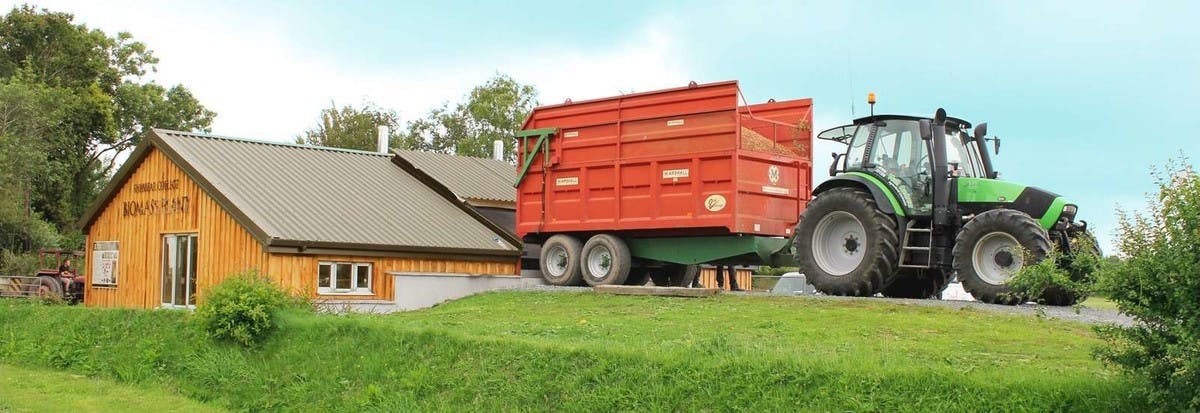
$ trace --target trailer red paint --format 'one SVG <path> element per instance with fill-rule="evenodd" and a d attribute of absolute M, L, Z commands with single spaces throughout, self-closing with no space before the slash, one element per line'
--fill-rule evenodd
<path fill-rule="evenodd" d="M 675 236 L 747 234 L 782 237 L 790 236 L 811 191 L 811 98 L 743 106 L 738 104 L 740 93 L 736 80 L 541 107 L 535 108 L 524 125 L 525 130 L 551 128 L 555 131 L 546 142 L 548 147 L 527 156 L 536 143 L 536 136 L 519 139 L 520 166 L 529 158 L 530 165 L 518 184 L 517 235 L 536 242 L 557 233 L 616 233 L 631 236 Z"/>

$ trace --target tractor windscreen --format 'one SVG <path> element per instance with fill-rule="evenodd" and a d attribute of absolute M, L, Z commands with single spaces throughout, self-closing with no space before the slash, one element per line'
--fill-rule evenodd
<path fill-rule="evenodd" d="M 987 177 L 978 154 L 975 152 L 976 146 L 970 143 L 972 138 L 964 130 L 957 128 L 950 128 L 949 124 L 946 132 L 947 146 L 947 162 L 952 175 L 956 176 L 977 177 Z"/>

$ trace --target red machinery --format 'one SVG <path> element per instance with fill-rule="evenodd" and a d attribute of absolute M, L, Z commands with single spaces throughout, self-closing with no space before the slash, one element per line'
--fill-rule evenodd
<path fill-rule="evenodd" d="M 587 246 L 574 247 L 603 234 L 607 260 L 620 264 L 629 259 L 629 268 L 616 267 L 617 273 L 632 271 L 637 276 L 642 270 L 717 261 L 768 262 L 785 246 L 811 193 L 812 99 L 739 105 L 740 90 L 735 80 L 539 107 L 528 118 L 519 137 L 517 234 L 527 242 L 546 243 L 542 249 L 553 249 L 554 260 L 566 265 L 566 280 L 547 279 L 555 284 L 579 282 L 573 271 L 587 272 Z M 590 284 L 619 283 L 610 279 L 583 276 Z M 544 272 L 547 252 L 542 254 Z"/>

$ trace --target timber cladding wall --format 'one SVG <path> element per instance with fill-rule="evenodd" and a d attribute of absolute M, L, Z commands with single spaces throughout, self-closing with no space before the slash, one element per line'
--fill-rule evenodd
<path fill-rule="evenodd" d="M 182 170 L 158 149 L 152 147 L 123 185 L 92 222 L 88 230 L 87 257 L 92 260 L 96 244 L 115 241 L 119 253 L 116 263 L 117 282 L 115 286 L 94 285 L 96 264 L 87 266 L 88 289 L 85 302 L 88 306 L 153 308 L 163 304 L 163 265 L 164 237 L 176 234 L 195 234 L 195 281 L 198 301 L 203 301 L 204 291 L 232 274 L 253 268 L 273 279 L 286 289 L 316 297 L 319 262 L 371 263 L 373 276 L 370 295 L 320 295 L 321 299 L 392 300 L 394 295 L 393 280 L 386 272 L 414 272 L 480 274 L 517 274 L 516 259 L 499 258 L 495 261 L 474 261 L 456 260 L 451 256 L 433 259 L 425 258 L 365 257 L 350 255 L 327 256 L 268 253 L 258 241 Z"/>

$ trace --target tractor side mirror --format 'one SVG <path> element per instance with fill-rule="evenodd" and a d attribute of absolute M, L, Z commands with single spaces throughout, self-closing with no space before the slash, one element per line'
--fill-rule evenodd
<path fill-rule="evenodd" d="M 831 153 L 833 159 L 828 171 L 830 177 L 835 176 L 838 171 L 838 162 L 845 154 L 838 153 L 836 152 Z"/>
<path fill-rule="evenodd" d="M 999 154 L 1000 144 L 1000 138 L 998 137 L 994 137 L 996 138 L 993 138 L 994 149 L 994 153 Z"/>
<path fill-rule="evenodd" d="M 927 141 L 932 139 L 932 130 L 930 122 L 928 119 L 920 119 L 919 124 L 921 139 Z"/>
<path fill-rule="evenodd" d="M 976 142 L 983 143 L 987 132 L 987 123 L 981 123 L 975 127 L 973 135 Z"/>

